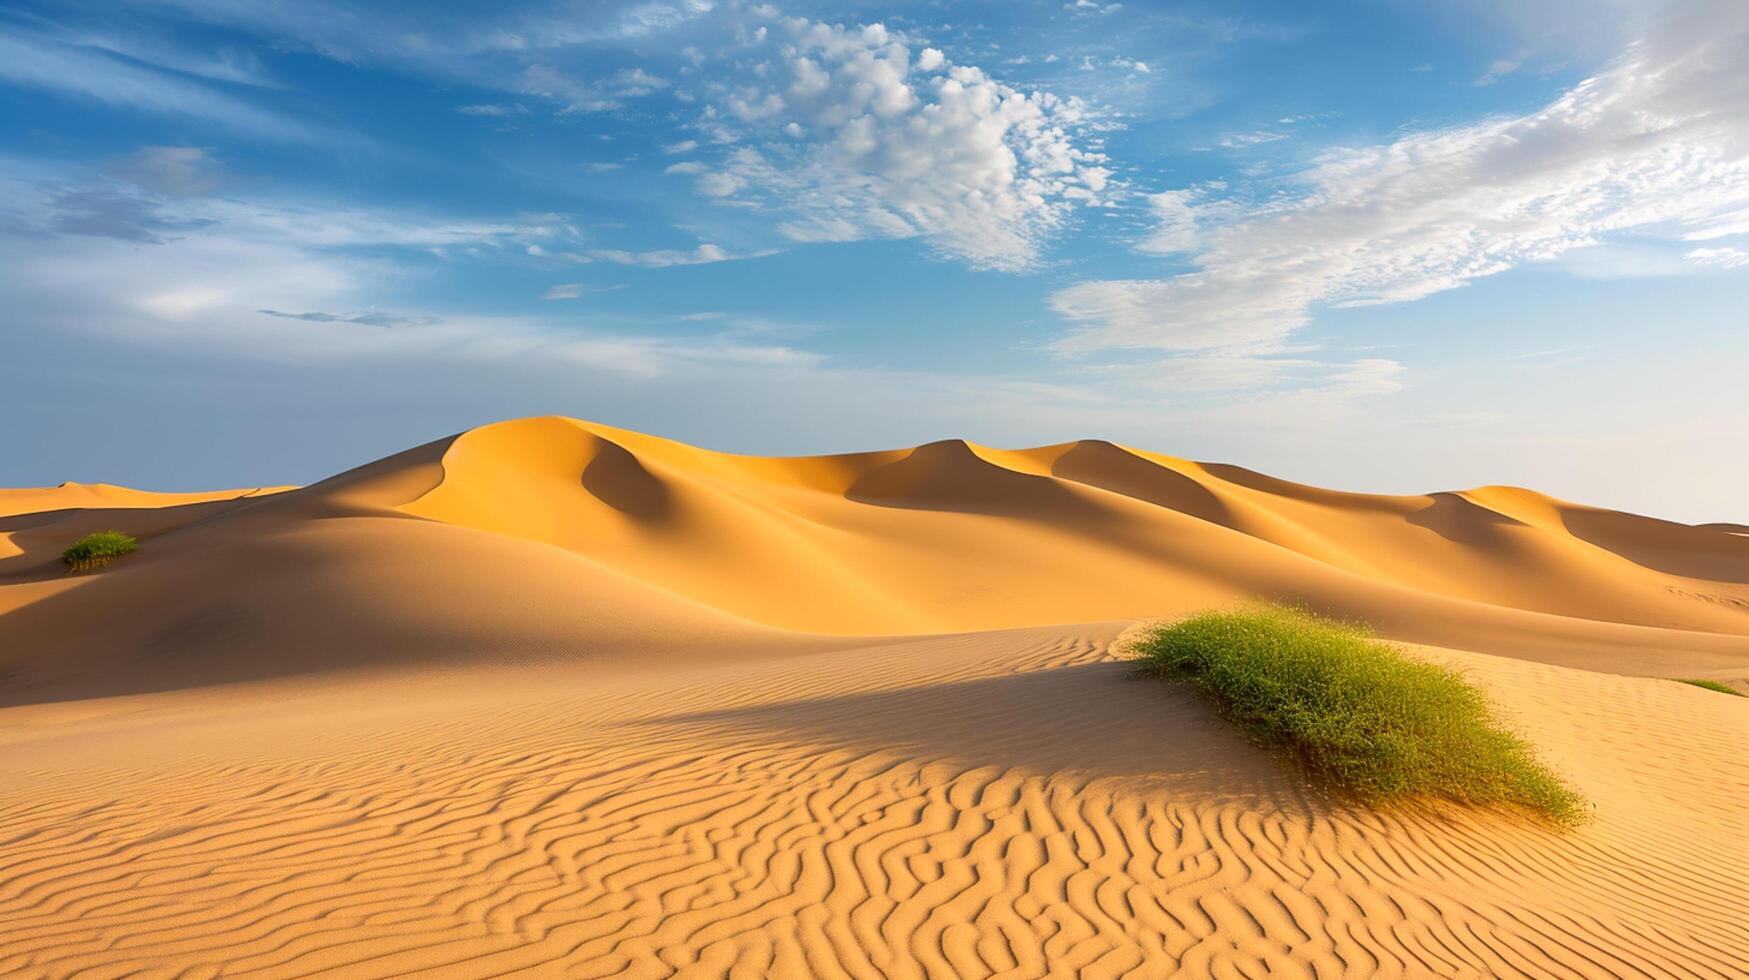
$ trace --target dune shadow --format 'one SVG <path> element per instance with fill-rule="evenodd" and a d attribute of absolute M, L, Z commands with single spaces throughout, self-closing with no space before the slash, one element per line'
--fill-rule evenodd
<path fill-rule="evenodd" d="M 597 499 L 620 513 L 644 523 L 657 523 L 670 516 L 674 508 L 672 493 L 666 483 L 647 469 L 637 456 L 615 443 L 605 439 L 598 439 L 596 454 L 584 467 L 581 477 L 582 486 Z"/>
<path fill-rule="evenodd" d="M 1196 480 L 1177 471 L 1137 455 L 1115 444 L 1094 440 L 1082 440 L 1055 461 L 1050 469 L 1054 476 L 1122 495 L 1132 499 L 1230 528 L 1236 526 L 1236 519 L 1227 504 Z"/>
<path fill-rule="evenodd" d="M 1127 663 L 1098 663 L 903 688 L 658 717 L 627 724 L 660 729 L 681 740 L 727 734 L 796 740 L 815 747 L 881 757 L 902 756 L 926 763 L 948 763 L 968 769 L 988 767 L 1083 780 L 1116 780 L 1127 790 L 1275 808 L 1306 801 L 1303 788 L 1288 766 L 1248 742 L 1191 691 L 1156 679 L 1136 676 Z"/>
<path fill-rule="evenodd" d="M 1475 503 L 1456 493 L 1439 492 L 1429 495 L 1432 501 L 1428 506 L 1407 515 L 1405 520 L 1412 525 L 1426 528 L 1457 544 L 1479 547 L 1488 547 L 1499 543 L 1499 530 L 1508 527 L 1529 527 L 1524 522 Z"/>
<path fill-rule="evenodd" d="M 1722 526 L 1693 526 L 1620 512 L 1587 508 L 1562 508 L 1561 522 L 1573 536 L 1650 570 L 1683 577 L 1738 584 L 1749 584 L 1749 538 Z"/>
<path fill-rule="evenodd" d="M 844 493 L 844 498 L 857 503 L 907 510 L 940 511 L 1049 521 L 1078 520 L 1108 521 L 1109 513 L 1049 477 L 1019 472 L 986 461 L 961 440 L 946 440 L 917 447 L 898 460 L 874 468 L 858 477 Z"/>

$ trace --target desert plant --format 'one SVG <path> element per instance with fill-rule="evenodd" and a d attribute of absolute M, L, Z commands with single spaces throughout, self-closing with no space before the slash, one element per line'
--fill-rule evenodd
<path fill-rule="evenodd" d="M 1742 697 L 1742 693 L 1721 682 L 1705 679 L 1671 678 L 1678 682 L 1691 685 L 1711 691 Z"/>
<path fill-rule="evenodd" d="M 1293 755 L 1311 772 L 1361 800 L 1376 803 L 1434 796 L 1470 804 L 1517 806 L 1567 826 L 1584 820 L 1586 802 L 1536 759 L 1527 742 L 1495 725 L 1483 694 L 1452 669 L 1408 657 L 1401 649 L 1376 640 L 1367 629 L 1276 606 L 1208 613 L 1142 631 L 1133 647 L 1143 671 L 1188 682 L 1211 697 L 1221 714 L 1259 744 Z"/>
<path fill-rule="evenodd" d="M 63 561 L 73 570 L 83 570 L 102 566 L 137 549 L 137 541 L 131 536 L 116 529 L 91 533 L 81 538 L 62 553 Z"/>

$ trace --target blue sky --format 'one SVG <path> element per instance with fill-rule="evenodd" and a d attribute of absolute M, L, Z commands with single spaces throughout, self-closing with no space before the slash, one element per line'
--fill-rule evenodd
<path fill-rule="evenodd" d="M 251 0 L 59 1 L 0 10 L 0 486 L 98 480 L 165 489 L 305 481 L 479 423 L 525 414 L 573 414 L 737 452 L 841 452 L 952 437 L 1016 446 L 1095 436 L 1344 489 L 1411 492 L 1505 482 L 1687 521 L 1749 520 L 1749 385 L 1749 9 L 1740 3 L 1615 0 L 1183 4 L 1134 2 L 749 4 L 719 0 L 399 5 Z"/>

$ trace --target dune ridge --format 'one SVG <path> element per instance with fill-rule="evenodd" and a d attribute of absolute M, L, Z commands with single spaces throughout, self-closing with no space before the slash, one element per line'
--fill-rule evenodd
<path fill-rule="evenodd" d="M 0 975 L 1046 976 L 1059 975 L 1739 976 L 1748 956 L 1749 857 L 1741 847 L 1749 702 L 1662 679 L 1695 675 L 1749 688 L 1749 540 L 1736 525 L 1683 526 L 1499 486 L 1404 497 L 1342 493 L 1092 440 L 1013 451 L 948 440 L 908 449 L 788 459 L 729 455 L 582 420 L 542 417 L 482 426 L 302 487 L 159 496 L 96 484 L 0 494 Z M 1293 600 L 1356 619 L 1464 671 L 1597 809 L 1591 824 L 1565 835 L 1510 814 L 1437 807 L 1368 812 L 1332 798 L 1239 738 L 1187 692 L 1130 677 L 1117 639 L 1134 621 L 1257 598 Z M 57 556 L 70 538 L 102 526 L 138 535 L 142 549 L 98 573 L 66 574 Z"/>
<path fill-rule="evenodd" d="M 1596 621 L 1736 634 L 1749 631 L 1749 620 L 1719 603 L 1698 602 L 1673 591 L 1712 592 L 1737 600 L 1749 595 L 1749 550 L 1737 535 L 1574 505 L 1525 490 L 1501 487 L 1407 497 L 1344 493 L 1287 483 L 1229 465 L 1195 463 L 1096 441 L 1003 451 L 952 440 L 898 451 L 784 459 L 731 456 L 578 420 L 541 417 L 485 427 L 459 436 L 443 454 L 444 479 L 401 511 L 559 546 L 754 619 L 790 629 L 850 633 L 990 628 L 1040 623 L 1158 614 L 1164 594 L 1185 593 L 1191 602 L 1278 592 L 1285 580 L 1307 593 L 1362 589 L 1353 576 L 1382 587 Z M 955 593 L 949 578 L 1000 590 L 985 599 Z M 1090 590 L 1083 575 L 1068 581 L 1048 567 L 1098 570 Z M 771 603 L 760 598 L 796 588 L 807 601 Z M 1019 560 L 1049 546 L 1051 561 Z M 717 572 L 734 561 L 733 581 Z M 821 562 L 844 582 L 821 575 Z"/>

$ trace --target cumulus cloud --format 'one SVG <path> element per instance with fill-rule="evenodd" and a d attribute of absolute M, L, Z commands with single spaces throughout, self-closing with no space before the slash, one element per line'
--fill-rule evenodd
<path fill-rule="evenodd" d="M 1055 347 L 1067 352 L 1126 347 L 1192 350 L 1279 343 L 1319 308 L 1408 302 L 1528 263 L 1548 260 L 1626 230 L 1702 241 L 1749 233 L 1749 5 L 1717 0 L 1680 5 L 1616 61 L 1536 112 L 1404 136 L 1388 144 L 1331 153 L 1298 178 L 1302 189 L 1248 206 L 1236 201 L 1185 206 L 1196 229 L 1195 271 L 1171 278 L 1084 282 L 1053 294 L 1052 306 L 1077 327 Z M 1188 240 L 1174 232 L 1165 245 Z"/>
<path fill-rule="evenodd" d="M 777 47 L 779 68 L 731 86 L 704 121 L 729 148 L 724 158 L 696 179 L 699 192 L 712 197 L 751 196 L 795 216 L 779 225 L 781 233 L 796 241 L 841 241 L 877 237 L 921 237 L 943 253 L 982 268 L 1021 270 L 1037 264 L 1042 243 L 1065 223 L 1074 204 L 1099 200 L 1109 178 L 1100 155 L 1077 146 L 1076 135 L 1090 121 L 1082 103 L 1041 92 L 1021 92 L 971 66 L 955 65 L 938 49 L 923 48 L 914 55 L 910 41 L 878 24 L 849 28 L 795 18 L 783 21 L 766 43 Z"/>

